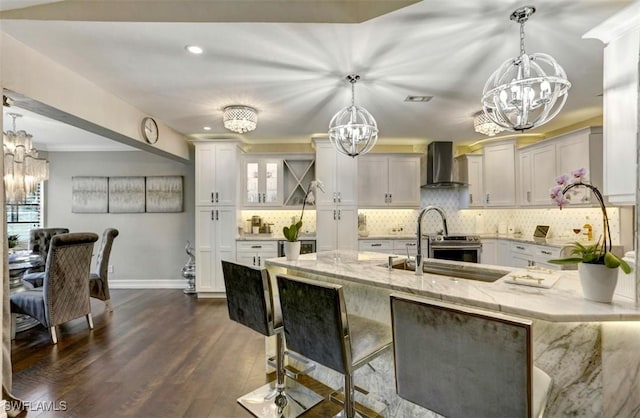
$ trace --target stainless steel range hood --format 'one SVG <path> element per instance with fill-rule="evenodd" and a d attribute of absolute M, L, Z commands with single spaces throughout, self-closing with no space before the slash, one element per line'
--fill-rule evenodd
<path fill-rule="evenodd" d="M 453 142 L 447 141 L 436 141 L 430 143 L 427 148 L 426 167 L 426 178 L 424 175 L 422 188 L 457 188 L 467 186 L 467 183 L 459 182 L 454 180 L 453 149 Z"/>

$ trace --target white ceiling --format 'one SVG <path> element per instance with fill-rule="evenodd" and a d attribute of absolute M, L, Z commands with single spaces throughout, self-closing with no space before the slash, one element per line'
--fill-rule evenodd
<path fill-rule="evenodd" d="M 505 60 L 518 54 L 518 25 L 509 20 L 510 12 L 524 4 L 515 0 L 425 0 L 362 23 L 191 23 L 116 21 L 78 21 L 10 19 L 2 12 L 2 31 L 70 68 L 185 135 L 224 134 L 221 109 L 230 104 L 250 105 L 259 110 L 258 128 L 245 136 L 249 142 L 307 142 L 312 134 L 326 132 L 331 116 L 350 102 L 350 90 L 343 76 L 356 71 L 363 78 L 356 86 L 356 103 L 368 109 L 378 121 L 381 140 L 406 142 L 432 140 L 474 141 L 485 137 L 473 131 L 472 114 L 480 109 L 480 98 L 485 80 Z M 526 51 L 549 53 L 564 67 L 573 86 L 564 109 L 555 119 L 535 132 L 546 132 L 600 115 L 602 110 L 602 45 L 599 41 L 580 39 L 584 33 L 631 2 L 610 0 L 539 0 L 531 3 L 538 9 L 526 26 Z M 404 103 L 406 95 L 431 95 L 435 98 L 427 103 Z M 200 56 L 189 55 L 183 48 L 189 44 L 200 45 L 206 51 Z M 63 2 L 30 8 L 48 7 L 52 10 Z M 208 132 L 203 130 L 204 125 L 213 128 Z"/>

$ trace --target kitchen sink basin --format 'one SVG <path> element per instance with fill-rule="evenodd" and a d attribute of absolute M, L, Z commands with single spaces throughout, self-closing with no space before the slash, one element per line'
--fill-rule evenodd
<path fill-rule="evenodd" d="M 471 263 L 444 263 L 428 259 L 423 262 L 423 269 L 424 273 L 434 274 L 456 278 L 488 282 L 494 282 L 510 273 L 510 271 L 481 267 Z M 415 271 L 415 265 L 413 261 L 402 260 L 392 263 L 392 269 Z M 384 267 L 389 267 L 385 263 Z"/>

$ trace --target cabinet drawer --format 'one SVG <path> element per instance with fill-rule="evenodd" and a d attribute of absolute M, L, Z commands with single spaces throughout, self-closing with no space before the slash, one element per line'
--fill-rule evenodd
<path fill-rule="evenodd" d="M 238 252 L 272 252 L 277 254 L 277 241 L 237 241 L 236 248 Z"/>
<path fill-rule="evenodd" d="M 511 243 L 511 252 L 513 253 L 527 255 L 533 256 L 535 252 L 534 250 L 534 246 L 530 244 L 522 243 Z"/>
<path fill-rule="evenodd" d="M 561 253 L 562 249 L 558 247 L 536 246 L 535 251 L 535 255 L 537 259 L 544 259 L 559 258 Z"/>
<path fill-rule="evenodd" d="M 393 242 L 390 240 L 359 240 L 359 251 L 380 251 L 393 250 Z"/>
<path fill-rule="evenodd" d="M 398 251 L 403 254 L 405 253 L 407 247 L 411 252 L 412 250 L 415 252 L 417 245 L 417 244 L 416 240 L 394 240 L 393 245 L 393 249 L 398 252 Z"/>

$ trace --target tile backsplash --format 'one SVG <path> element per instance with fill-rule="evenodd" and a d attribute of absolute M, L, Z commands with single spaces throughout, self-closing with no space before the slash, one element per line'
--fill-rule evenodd
<path fill-rule="evenodd" d="M 446 211 L 449 234 L 496 233 L 501 222 L 517 231 L 521 231 L 524 237 L 533 235 L 536 225 L 549 225 L 549 238 L 555 238 L 571 240 L 575 237 L 571 229 L 583 226 L 587 216 L 593 228 L 593 235 L 595 239 L 602 235 L 602 215 L 599 208 L 586 208 L 566 207 L 561 210 L 557 208 L 520 209 L 463 209 L 460 201 L 465 195 L 459 191 L 450 189 L 435 190 L 426 189 L 422 191 L 422 206 L 435 205 L 442 207 Z M 406 235 L 415 234 L 418 210 L 410 209 L 362 209 L 357 212 L 366 216 L 367 230 L 370 236 L 399 234 Z M 300 210 L 247 210 L 240 211 L 239 226 L 243 227 L 246 220 L 254 215 L 261 216 L 265 222 L 272 223 L 273 236 L 277 239 L 282 237 L 282 228 L 291 224 L 293 216 L 300 217 Z M 619 208 L 607 206 L 613 243 L 620 244 L 621 219 Z M 436 233 L 442 229 L 442 223 L 439 215 L 433 211 L 425 215 L 422 228 L 424 233 Z M 316 213 L 314 206 L 305 208 L 302 234 L 315 235 L 316 227 Z"/>

